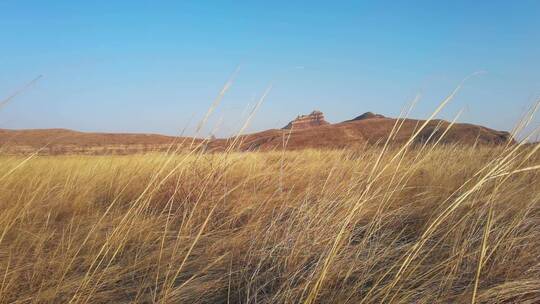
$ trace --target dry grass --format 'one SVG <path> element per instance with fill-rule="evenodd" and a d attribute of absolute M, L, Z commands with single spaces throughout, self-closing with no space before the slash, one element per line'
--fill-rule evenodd
<path fill-rule="evenodd" d="M 135 156 L 0 157 L 0 300 L 4 303 L 153 303 L 495 303 L 537 303 L 540 299 L 540 204 L 539 145 L 525 147 L 469 148 L 454 146 L 431 146 L 397 149 L 369 148 L 353 151 L 331 151 L 309 150 L 292 152 L 151 154 Z"/>

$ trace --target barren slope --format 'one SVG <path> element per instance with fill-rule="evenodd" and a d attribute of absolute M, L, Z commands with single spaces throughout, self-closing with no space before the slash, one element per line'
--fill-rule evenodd
<path fill-rule="evenodd" d="M 89 133 L 63 129 L 44 129 L 10 130 L 0 129 L 0 151 L 15 154 L 33 152 L 41 149 L 41 154 L 64 154 L 68 153 L 87 154 L 123 154 L 154 151 L 165 151 L 171 144 L 185 141 L 190 138 L 173 137 L 155 134 L 115 133 Z"/>
<path fill-rule="evenodd" d="M 425 121 L 412 119 L 398 120 L 391 118 L 375 117 L 304 129 L 296 130 L 280 130 L 276 129 L 242 136 L 241 150 L 270 150 L 285 147 L 293 150 L 307 148 L 336 148 L 353 147 L 358 145 L 384 143 L 396 125 L 401 125 L 399 130 L 391 142 L 399 144 L 408 140 L 411 136 Z M 495 145 L 505 143 L 512 138 L 508 132 L 498 131 L 472 124 L 454 124 L 442 138 L 441 143 L 455 143 L 467 145 L 480 144 L 490 144 Z M 435 120 L 428 123 L 415 140 L 416 143 L 423 142 L 431 137 L 432 142 L 445 132 L 450 123 L 442 120 Z M 218 149 L 226 144 L 222 142 L 211 143 L 212 148 Z"/>
<path fill-rule="evenodd" d="M 407 141 L 410 137 L 425 121 L 412 119 L 398 120 L 368 113 L 354 119 L 340 123 L 324 125 L 301 129 L 274 129 L 241 136 L 237 142 L 237 147 L 241 150 L 269 150 L 286 148 L 292 150 L 308 148 L 323 148 L 336 149 L 371 144 L 384 143 L 394 127 L 399 124 L 401 129 L 395 135 L 391 142 L 399 144 Z M 0 152 L 14 154 L 35 152 L 40 149 L 42 154 L 121 154 L 140 153 L 154 151 L 165 151 L 174 143 L 191 143 L 193 139 L 184 137 L 176 137 L 153 134 L 101 133 L 88 133 L 62 129 L 22 130 L 0 130 Z M 468 145 L 479 144 L 502 144 L 512 140 L 509 133 L 470 124 L 454 124 L 440 142 L 445 143 L 456 143 Z M 437 139 L 446 129 L 449 125 L 447 121 L 436 120 L 430 122 L 425 129 L 421 131 L 415 142 L 423 142 L 432 136 L 432 140 Z M 213 140 L 203 147 L 208 150 L 219 151 L 231 146 L 234 138 Z M 200 144 L 200 138 L 194 141 Z"/>

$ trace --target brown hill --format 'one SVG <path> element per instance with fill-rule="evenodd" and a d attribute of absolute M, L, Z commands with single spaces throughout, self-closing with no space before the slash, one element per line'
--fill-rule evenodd
<path fill-rule="evenodd" d="M 340 148 L 353 147 L 366 144 L 380 144 L 385 142 L 397 122 L 402 126 L 390 142 L 397 144 L 401 144 L 407 141 L 421 126 L 426 120 L 407 119 L 398 121 L 397 119 L 387 118 L 381 115 L 369 112 L 354 119 L 340 123 L 324 125 L 309 128 L 286 130 L 269 130 L 247 135 L 241 137 L 240 150 L 264 150 L 281 149 L 285 147 L 289 149 L 318 148 Z M 442 138 L 440 143 L 454 143 L 466 145 L 496 145 L 505 143 L 513 140 L 511 135 L 507 132 L 493 130 L 485 127 L 471 124 L 454 124 Z M 422 143 L 428 140 L 435 141 L 442 135 L 450 123 L 442 120 L 433 120 L 420 132 L 414 142 Z M 219 149 L 227 145 L 228 140 L 222 140 L 211 144 L 212 148 Z"/>
<path fill-rule="evenodd" d="M 392 143 L 399 144 L 406 142 L 411 136 L 425 121 L 412 119 L 398 120 L 369 112 L 351 120 L 335 124 L 330 124 L 324 120 L 322 113 L 313 112 L 311 117 L 298 119 L 290 123 L 292 128 L 276 129 L 240 136 L 236 142 L 240 150 L 258 150 L 318 148 L 351 148 L 366 144 L 379 144 L 384 143 L 397 122 L 401 125 L 400 131 L 395 134 Z M 126 154 L 156 151 L 165 151 L 175 143 L 182 143 L 186 146 L 192 142 L 201 143 L 200 139 L 168 136 L 153 134 L 105 133 L 88 133 L 62 129 L 22 130 L 0 130 L 0 153 L 25 154 L 40 150 L 41 154 Z M 441 143 L 493 145 L 502 144 L 513 140 L 509 133 L 495 130 L 472 124 L 456 124 L 442 137 Z M 415 140 L 415 143 L 422 143 L 428 140 L 434 141 L 441 136 L 449 125 L 447 121 L 435 120 L 430 122 Z M 217 151 L 224 150 L 234 142 L 233 138 L 212 140 L 203 146 L 204 150 Z"/>

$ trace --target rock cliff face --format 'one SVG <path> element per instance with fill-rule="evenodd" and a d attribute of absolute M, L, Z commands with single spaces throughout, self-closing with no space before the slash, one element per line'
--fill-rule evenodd
<path fill-rule="evenodd" d="M 283 129 L 292 129 L 296 130 L 301 129 L 305 129 L 329 124 L 324 118 L 324 114 L 319 111 L 314 111 L 307 115 L 301 115 L 292 121 L 287 124 Z"/>

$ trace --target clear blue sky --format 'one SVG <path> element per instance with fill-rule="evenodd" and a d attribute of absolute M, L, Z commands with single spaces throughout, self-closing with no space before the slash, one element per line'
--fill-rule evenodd
<path fill-rule="evenodd" d="M 220 137 L 235 132 L 245 117 L 246 110 L 271 82 L 274 87 L 247 131 L 281 127 L 297 115 L 319 108 L 332 123 L 348 119 L 367 111 L 394 116 L 420 91 L 423 97 L 411 116 L 424 118 L 466 76 L 477 71 L 487 72 L 470 80 L 441 117 L 450 119 L 461 109 L 466 109 L 461 120 L 500 129 L 511 129 L 525 110 L 540 94 L 540 1 L 373 1 L 369 2 L 291 1 L 191 1 L 44 1 L 0 0 L 0 96 L 7 96 L 38 75 L 44 75 L 39 82 L 0 110 L 0 128 L 44 128 L 59 127 L 90 131 L 177 133 L 185 127 L 190 134 L 226 81 L 240 64 L 240 71 L 231 89 L 209 123 L 209 128 L 217 127 Z"/>

